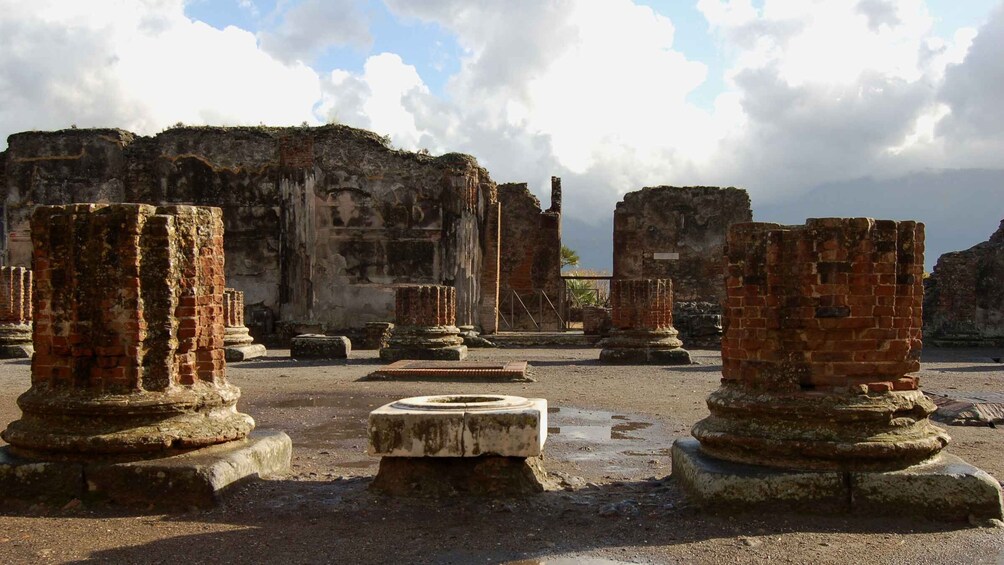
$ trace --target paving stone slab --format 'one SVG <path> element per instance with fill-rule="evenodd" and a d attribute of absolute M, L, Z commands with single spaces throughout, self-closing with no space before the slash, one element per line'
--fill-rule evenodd
<path fill-rule="evenodd" d="M 382 367 L 367 376 L 368 379 L 381 380 L 417 380 L 428 379 L 457 381 L 532 382 L 533 380 L 526 375 L 527 361 L 503 362 L 479 362 L 428 360 L 401 360 Z"/>

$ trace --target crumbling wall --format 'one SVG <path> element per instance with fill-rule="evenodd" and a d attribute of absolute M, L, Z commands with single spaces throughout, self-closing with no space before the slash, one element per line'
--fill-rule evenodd
<path fill-rule="evenodd" d="M 675 298 L 674 320 L 686 346 L 714 347 L 721 339 L 721 304 L 725 296 L 723 269 L 723 249 L 728 228 L 733 224 L 752 221 L 751 201 L 745 190 L 737 188 L 659 186 L 628 193 L 616 207 L 614 215 L 614 233 L 613 278 L 618 279 L 635 278 L 672 279 Z"/>
<path fill-rule="evenodd" d="M 530 192 L 526 183 L 506 183 L 498 186 L 498 197 L 501 209 L 499 276 L 500 315 L 513 329 L 537 329 L 531 318 L 545 329 L 557 329 L 558 318 L 551 305 L 557 308 L 562 295 L 560 218 L 561 214 L 561 180 L 552 176 L 551 206 L 542 211 L 539 199 Z M 541 298 L 541 291 L 551 303 Z"/>
<path fill-rule="evenodd" d="M 261 318 L 254 310 L 262 308 L 292 331 L 304 328 L 323 330 L 363 326 L 366 322 L 392 320 L 395 285 L 406 283 L 444 284 L 456 287 L 458 323 L 478 325 L 488 211 L 496 199 L 495 184 L 471 156 L 455 154 L 434 157 L 389 149 L 377 134 L 343 126 L 311 128 L 174 128 L 152 137 L 141 137 L 119 130 L 71 130 L 21 133 L 10 136 L 3 184 L 7 191 L 4 213 L 8 237 L 3 251 L 9 264 L 30 265 L 31 252 L 27 220 L 35 205 L 77 202 L 136 202 L 156 204 L 180 203 L 218 206 L 224 210 L 227 284 L 245 293 L 249 326 Z"/>
<path fill-rule="evenodd" d="M 925 282 L 924 319 L 925 342 L 933 345 L 952 346 L 980 346 L 1004 344 L 1004 250 L 1004 220 L 989 240 L 967 250 L 947 253 L 939 258 L 931 275 Z"/>

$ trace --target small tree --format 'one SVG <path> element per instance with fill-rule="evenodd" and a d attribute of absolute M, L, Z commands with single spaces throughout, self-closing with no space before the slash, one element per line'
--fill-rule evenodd
<path fill-rule="evenodd" d="M 578 266 L 580 262 L 580 257 L 576 252 L 567 246 L 562 245 L 560 251 L 560 258 L 561 268 Z"/>

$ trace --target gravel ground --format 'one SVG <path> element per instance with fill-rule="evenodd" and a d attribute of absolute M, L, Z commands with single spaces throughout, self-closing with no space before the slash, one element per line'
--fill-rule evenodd
<path fill-rule="evenodd" d="M 7 502 L 0 506 L 0 563 L 39 563 L 86 561 L 133 563 L 215 562 L 268 563 L 761 563 L 1004 563 L 1004 530 L 910 519 L 822 515 L 756 514 L 714 515 L 689 505 L 670 477 L 670 444 L 707 413 L 703 400 L 719 384 L 720 356 L 714 351 L 692 351 L 699 364 L 685 367 L 609 367 L 598 365 L 596 349 L 472 349 L 470 360 L 530 360 L 533 383 L 479 383 L 359 381 L 379 364 L 374 351 L 353 352 L 353 360 L 337 364 L 294 362 L 284 350 L 271 350 L 268 358 L 228 366 L 228 377 L 244 391 L 238 408 L 254 417 L 259 427 L 286 431 L 294 441 L 290 473 L 236 487 L 220 508 L 169 515 L 72 503 L 61 509 Z M 544 465 L 564 489 L 520 499 L 399 499 L 371 494 L 367 488 L 378 461 L 365 455 L 365 422 L 369 410 L 399 397 L 445 393 L 498 393 L 547 398 L 552 411 Z M 928 350 L 921 374 L 923 387 L 973 392 L 1004 391 L 1004 366 L 993 362 L 1004 350 Z M 950 451 L 999 478 L 1004 477 L 1004 429 L 952 426 Z M 23 361 L 0 361 L 0 417 L 5 423 L 20 416 L 13 400 L 29 386 L 29 365 Z"/>

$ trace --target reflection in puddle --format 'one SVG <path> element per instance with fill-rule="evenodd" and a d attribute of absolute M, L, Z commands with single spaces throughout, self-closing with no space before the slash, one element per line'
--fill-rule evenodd
<path fill-rule="evenodd" d="M 602 411 L 585 410 L 563 407 L 548 407 L 548 414 L 559 414 L 549 418 L 552 423 L 569 422 L 568 424 L 549 427 L 548 431 L 549 435 L 561 435 L 568 439 L 592 441 L 625 440 L 641 440 L 642 438 L 630 433 L 650 428 L 653 423 L 634 420 L 628 416 Z"/>

